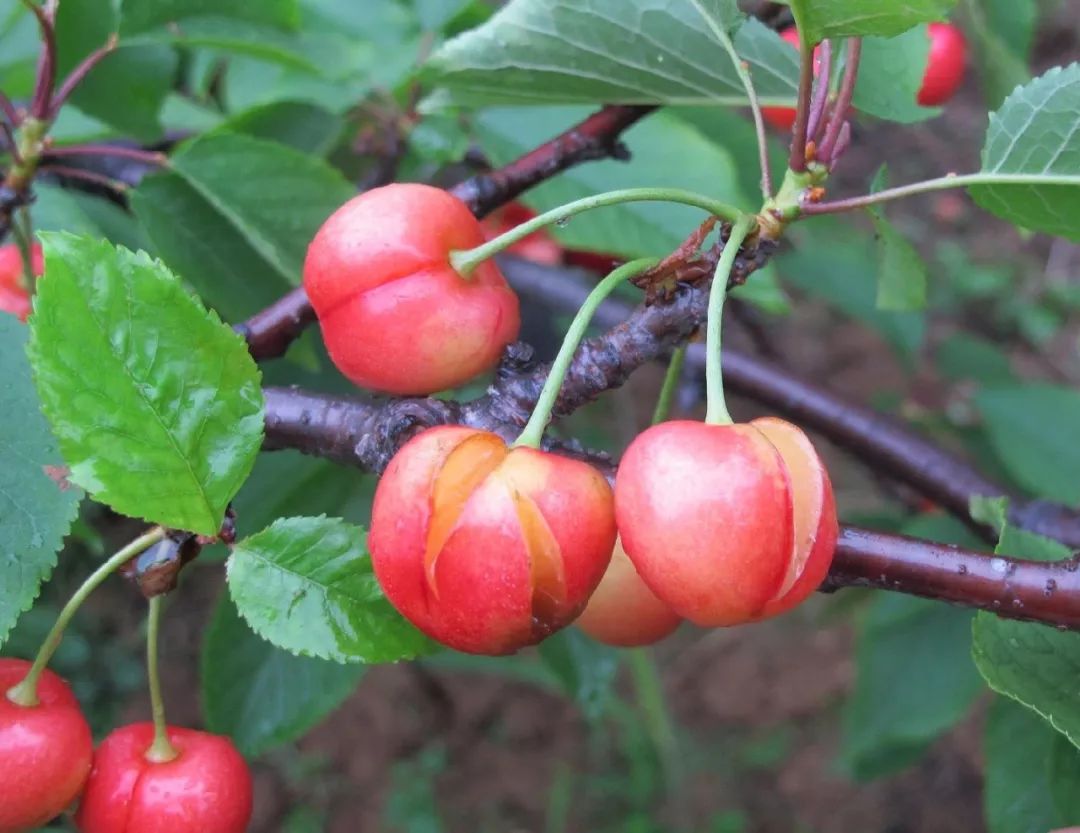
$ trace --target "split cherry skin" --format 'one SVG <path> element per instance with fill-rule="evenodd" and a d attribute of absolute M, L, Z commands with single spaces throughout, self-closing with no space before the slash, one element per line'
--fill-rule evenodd
<path fill-rule="evenodd" d="M 31 307 L 30 295 L 23 283 L 24 277 L 23 259 L 19 249 L 15 244 L 0 245 L 0 311 L 15 315 L 24 322 L 29 314 Z M 44 265 L 42 247 L 35 242 L 31 247 L 31 270 L 34 276 L 38 277 L 43 273 Z"/>
<path fill-rule="evenodd" d="M 81 791 L 90 771 L 92 754 L 92 739 L 89 727 L 71 690 L 63 680 L 47 669 L 42 672 L 36 687 L 38 703 L 32 706 L 18 705 L 5 693 L 24 680 L 32 664 L 18 659 L 0 658 L 0 793 L 0 833 L 22 833 L 44 824 L 57 816 L 73 802 Z"/>
<path fill-rule="evenodd" d="M 394 184 L 368 191 L 344 204 L 322 226 L 310 244 L 304 266 L 303 284 L 318 318 L 329 355 L 339 370 L 359 387 L 399 395 L 425 395 L 460 385 L 495 365 L 505 346 L 516 338 L 520 327 L 518 300 L 493 261 L 484 261 L 465 278 L 449 264 L 450 251 L 471 249 L 486 241 L 485 231 L 463 202 L 441 189 L 419 184 Z"/>
<path fill-rule="evenodd" d="M 685 421 L 666 422 L 646 430 L 631 443 L 620 465 L 615 486 L 617 522 L 624 547 L 641 576 L 653 593 L 680 615 L 701 626 L 730 626 L 778 615 L 800 603 L 820 585 L 829 569 L 838 533 L 834 499 L 827 472 L 811 443 L 800 429 L 780 419 L 767 418 L 744 424 L 719 425 Z"/>
<path fill-rule="evenodd" d="M 86 833 L 245 833 L 252 813 L 252 782 L 247 764 L 227 738 L 189 729 L 169 727 L 168 737 L 179 756 L 167 762 L 152 762 L 146 755 L 154 740 L 154 726 L 149 722 L 129 725 L 116 730 L 103 741 L 95 754 L 93 766 L 76 819 L 78 830 Z"/>
<path fill-rule="evenodd" d="M 612 492 L 603 475 L 585 463 L 527 447 L 509 447 L 498 435 L 459 426 L 444 426 L 426 430 L 405 444 L 388 466 L 376 489 L 368 541 L 375 573 L 389 601 L 419 629 L 437 641 L 466 653 L 501 655 L 538 642 L 574 621 L 599 583 L 610 560 L 616 536 Z"/>

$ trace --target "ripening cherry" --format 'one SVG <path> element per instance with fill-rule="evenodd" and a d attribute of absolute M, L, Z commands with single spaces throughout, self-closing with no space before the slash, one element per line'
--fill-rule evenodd
<path fill-rule="evenodd" d="M 617 647 L 633 647 L 651 645 L 673 633 L 683 619 L 654 594 L 641 578 L 622 546 L 621 541 L 617 541 L 610 563 L 604 576 L 575 625 L 592 638 L 602 643 Z"/>
<path fill-rule="evenodd" d="M 90 771 L 92 752 L 91 732 L 73 693 L 65 682 L 52 672 L 44 669 L 37 683 L 37 704 L 32 706 L 17 705 L 6 692 L 24 680 L 31 667 L 31 663 L 18 659 L 0 658 L 0 833 L 23 833 L 44 824 L 57 816 L 74 801 L 81 791 Z"/>
<path fill-rule="evenodd" d="M 838 531 L 834 499 L 827 471 L 806 435 L 794 425 L 773 417 L 747 423 L 720 425 L 686 421 L 664 422 L 643 432 L 630 445 L 619 466 L 615 489 L 618 527 L 625 550 L 649 588 L 680 616 L 702 626 L 735 625 L 784 613 L 808 597 L 822 583 L 831 562 Z"/>
<path fill-rule="evenodd" d="M 31 307 L 30 295 L 23 283 L 23 260 L 19 249 L 15 244 L 0 245 L 0 311 L 16 315 L 20 320 L 25 321 L 29 314 Z M 32 273 L 36 276 L 43 274 L 44 264 L 42 248 L 35 242 L 31 247 Z"/>
<path fill-rule="evenodd" d="M 323 224 L 310 245 L 304 266 L 304 287 L 319 319 L 326 346 L 337 368 L 358 386 L 399 395 L 425 395 L 456 386 L 493 367 L 505 346 L 516 338 L 520 327 L 518 300 L 492 260 L 481 263 L 465 278 L 449 262 L 450 251 L 471 249 L 486 241 L 484 230 L 462 201 L 443 190 L 421 184 L 394 184 L 368 191 L 344 204 Z"/>
<path fill-rule="evenodd" d="M 114 731 L 102 742 L 94 756 L 93 767 L 76 818 L 78 829 L 85 833 L 243 833 L 247 828 L 252 812 L 252 781 L 248 766 L 229 739 L 196 730 L 168 727 L 168 739 L 179 755 L 168 762 L 152 762 L 146 755 L 154 740 L 154 725 L 148 722 L 128 725 Z"/>
<path fill-rule="evenodd" d="M 918 104 L 925 106 L 934 106 L 942 104 L 951 99 L 963 81 L 967 59 L 967 43 L 962 31 L 953 24 L 936 22 L 928 24 L 928 34 L 930 41 L 930 49 L 923 82 L 917 96 Z"/>
<path fill-rule="evenodd" d="M 507 248 L 506 252 L 546 265 L 560 265 L 564 257 L 562 248 L 544 228 L 528 235 Z M 523 223 L 536 217 L 536 213 L 520 202 L 512 202 L 500 208 L 481 221 L 487 239 L 493 239 Z"/>
<path fill-rule="evenodd" d="M 389 601 L 408 619 L 431 638 L 462 652 L 499 655 L 536 643 L 574 621 L 601 580 L 612 553 L 616 536 L 612 491 L 600 472 L 582 462 L 522 446 L 511 448 L 495 434 L 457 426 L 443 426 L 426 430 L 401 447 L 383 474 L 374 497 L 369 543 L 374 571 Z"/>

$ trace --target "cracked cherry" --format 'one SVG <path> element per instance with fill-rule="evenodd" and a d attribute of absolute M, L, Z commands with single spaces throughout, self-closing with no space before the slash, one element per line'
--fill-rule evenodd
<path fill-rule="evenodd" d="M 923 82 L 917 96 L 918 104 L 925 106 L 934 106 L 942 104 L 951 99 L 963 81 L 967 59 L 967 43 L 962 31 L 953 24 L 936 22 L 928 25 L 928 36 L 930 40 L 930 48 Z"/>
<path fill-rule="evenodd" d="M 444 426 L 426 430 L 405 444 L 389 464 L 375 491 L 369 542 L 374 571 L 389 601 L 408 619 L 431 638 L 462 652 L 497 655 L 536 643 L 575 620 L 600 581 L 609 562 L 616 537 L 612 491 L 600 472 L 582 462 L 526 447 L 510 447 L 495 434 L 457 426 Z"/>
<path fill-rule="evenodd" d="M 805 600 L 823 581 L 833 557 L 838 530 L 833 493 L 827 472 L 809 439 L 796 426 L 776 418 L 763 418 L 747 424 L 717 425 L 686 421 L 666 422 L 646 430 L 631 443 L 620 465 L 614 487 L 619 534 L 628 555 L 649 588 L 678 614 L 704 627 L 733 625 L 779 615 Z"/>
<path fill-rule="evenodd" d="M 654 644 L 674 632 L 683 619 L 658 598 L 643 581 L 624 550 L 621 541 L 617 541 L 610 563 L 604 576 L 575 625 L 594 640 L 616 647 L 634 647 Z"/>
<path fill-rule="evenodd" d="M 168 737 L 179 756 L 168 762 L 152 762 L 146 756 L 154 738 L 154 726 L 149 722 L 128 725 L 114 731 L 102 742 L 94 756 L 93 767 L 76 818 L 78 829 L 84 833 L 241 833 L 247 829 L 252 811 L 252 782 L 248 766 L 229 739 L 196 730 L 169 727 Z"/>
<path fill-rule="evenodd" d="M 36 828 L 57 816 L 74 801 L 82 789 L 91 767 L 92 747 L 91 732 L 73 693 L 63 680 L 48 670 L 42 672 L 37 685 L 38 704 L 33 706 L 18 705 L 5 693 L 24 679 L 31 666 L 27 661 L 0 657 L 0 782 L 3 798 L 0 802 L 0 833 L 19 833 Z"/>
<path fill-rule="evenodd" d="M 23 283 L 23 260 L 19 249 L 15 244 L 0 245 L 0 311 L 16 315 L 20 320 L 25 321 L 31 309 L 30 295 Z M 35 277 L 42 275 L 44 266 L 42 248 L 35 242 L 31 248 L 31 260 L 32 272 Z"/>
<path fill-rule="evenodd" d="M 493 260 L 484 260 L 465 278 L 454 269 L 448 257 L 452 251 L 471 249 L 485 242 L 485 232 L 463 202 L 444 190 L 421 184 L 394 184 L 368 191 L 344 204 L 324 223 L 310 244 L 304 266 L 303 284 L 318 318 L 329 354 L 340 371 L 358 386 L 397 395 L 425 395 L 457 386 L 496 365 L 504 347 L 516 338 L 520 327 L 518 301 Z"/>

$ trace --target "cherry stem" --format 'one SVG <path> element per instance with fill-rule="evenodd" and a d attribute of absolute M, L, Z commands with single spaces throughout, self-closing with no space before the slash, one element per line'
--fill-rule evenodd
<path fill-rule="evenodd" d="M 573 319 L 558 353 L 552 364 L 534 409 L 520 436 L 510 446 L 539 448 L 545 430 L 551 419 L 553 410 L 569 367 L 597 308 L 611 293 L 621 283 L 646 271 L 660 262 L 658 258 L 642 258 L 627 263 L 614 270 L 590 292 Z"/>
<path fill-rule="evenodd" d="M 32 219 L 28 207 L 24 206 L 19 209 L 13 228 L 13 232 L 22 262 L 22 270 L 19 280 L 20 286 L 30 295 L 34 294 L 35 284 L 33 269 L 33 242 Z"/>
<path fill-rule="evenodd" d="M 179 754 L 169 739 L 159 673 L 158 648 L 162 601 L 162 595 L 150 597 L 147 632 L 147 668 L 154 729 L 154 741 L 145 754 L 146 759 L 153 763 L 164 763 L 176 759 Z"/>
<path fill-rule="evenodd" d="M 763 197 L 766 201 L 772 197 L 773 186 L 769 163 L 767 139 L 759 100 L 745 61 L 739 55 L 729 34 L 705 8 L 700 0 L 690 0 L 729 56 L 746 93 L 751 110 L 759 153 L 759 163 L 761 171 L 761 188 Z"/>
<path fill-rule="evenodd" d="M 554 224 L 591 209 L 632 202 L 670 202 L 688 205 L 702 209 L 722 219 L 733 221 L 743 213 L 734 206 L 694 192 L 671 188 L 633 188 L 601 193 L 568 203 L 539 215 L 485 243 L 472 249 L 450 252 L 450 263 L 461 276 L 467 278 L 479 263 L 501 252 L 531 234 L 549 225 Z"/>
<path fill-rule="evenodd" d="M 37 170 L 41 173 L 49 173 L 59 176 L 80 180 L 113 190 L 118 193 L 123 193 L 129 190 L 129 186 L 123 182 L 93 171 L 68 166 L 49 163 L 42 163 Z"/>
<path fill-rule="evenodd" d="M 831 167 L 836 155 L 837 143 L 851 107 L 857 81 L 861 52 L 861 39 L 855 38 L 848 42 L 845 68 L 835 104 L 823 138 L 817 150 L 817 159 Z"/>
<path fill-rule="evenodd" d="M 105 45 L 92 52 L 79 64 L 68 75 L 52 98 L 50 116 L 55 118 L 60 108 L 75 89 L 101 60 L 116 49 L 118 38 L 115 33 L 110 35 Z"/>
<path fill-rule="evenodd" d="M 975 173 L 963 175 L 950 174 L 941 177 L 900 186 L 860 196 L 819 203 L 807 203 L 799 207 L 799 213 L 805 216 L 840 213 L 867 207 L 911 196 L 943 190 L 978 185 L 1061 185 L 1076 186 L 1080 179 L 1076 175 L 1012 174 Z"/>
<path fill-rule="evenodd" d="M 61 642 L 65 629 L 86 598 L 114 572 L 135 557 L 164 538 L 165 532 L 161 527 L 155 527 L 130 543 L 107 560 L 85 580 L 60 612 L 55 623 L 45 639 L 26 677 L 7 692 L 8 699 L 17 705 L 31 707 L 38 705 L 37 685 L 40 676 Z"/>
<path fill-rule="evenodd" d="M 682 345 L 674 350 L 670 358 L 663 383 L 657 401 L 652 418 L 651 424 L 655 425 L 665 420 L 669 414 L 685 360 L 687 345 Z"/>
<path fill-rule="evenodd" d="M 723 307 L 727 292 L 727 283 L 741 245 L 757 223 L 753 216 L 744 216 L 735 222 L 716 266 L 709 297 L 706 338 L 706 375 L 707 405 L 705 423 L 713 425 L 727 425 L 733 422 L 727 407 L 724 392 L 721 365 L 721 340 Z"/>
<path fill-rule="evenodd" d="M 35 87 L 30 107 L 30 113 L 33 117 L 46 120 L 50 112 L 51 98 L 55 81 L 56 63 L 56 43 L 54 22 L 56 10 L 56 0 L 40 5 L 34 0 L 23 0 L 24 5 L 34 14 L 38 21 L 44 46 L 39 57 Z"/>

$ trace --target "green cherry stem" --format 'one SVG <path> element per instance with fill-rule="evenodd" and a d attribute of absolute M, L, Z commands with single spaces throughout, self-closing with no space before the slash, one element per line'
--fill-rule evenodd
<path fill-rule="evenodd" d="M 92 573 L 73 595 L 58 615 L 57 620 L 46 637 L 26 677 L 7 692 L 8 699 L 17 705 L 31 707 L 38 705 L 37 686 L 40 676 L 61 642 L 65 629 L 76 612 L 89 595 L 114 572 L 133 558 L 163 539 L 165 533 L 162 528 L 156 527 L 130 543 L 111 557 Z"/>
<path fill-rule="evenodd" d="M 512 443 L 512 447 L 524 446 L 538 448 L 550 419 L 567 371 L 597 307 L 617 286 L 626 280 L 642 273 L 660 262 L 657 258 L 644 258 L 629 262 L 617 268 L 601 281 L 589 294 L 573 319 L 558 353 L 552 365 L 533 412 L 519 437 Z"/>
<path fill-rule="evenodd" d="M 670 202 L 688 205 L 702 209 L 721 219 L 733 221 L 743 214 L 735 207 L 704 195 L 682 189 L 664 188 L 635 188 L 617 190 L 594 195 L 565 204 L 535 217 L 483 244 L 472 249 L 450 252 L 450 263 L 460 275 L 467 278 L 479 263 L 501 252 L 527 236 L 547 226 L 567 219 L 577 214 L 596 208 L 632 202 Z"/>
<path fill-rule="evenodd" d="M 147 668 L 154 729 L 154 741 L 145 754 L 146 759 L 153 763 L 165 763 L 175 759 L 179 754 L 169 739 L 159 673 L 158 654 L 158 647 L 162 600 L 162 596 L 158 595 L 149 599 L 149 607 L 147 637 Z"/>
<path fill-rule="evenodd" d="M 743 216 L 734 223 L 714 273 L 709 299 L 706 336 L 706 374 L 707 406 L 705 423 L 716 425 L 725 425 L 733 422 L 726 405 L 721 368 L 721 340 L 723 307 L 727 292 L 727 283 L 740 247 L 755 225 L 755 217 Z"/>
<path fill-rule="evenodd" d="M 681 376 L 687 349 L 686 345 L 682 345 L 673 352 L 668 365 L 663 383 L 657 401 L 652 418 L 651 424 L 655 425 L 665 420 L 669 414 L 676 389 Z"/>

